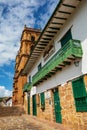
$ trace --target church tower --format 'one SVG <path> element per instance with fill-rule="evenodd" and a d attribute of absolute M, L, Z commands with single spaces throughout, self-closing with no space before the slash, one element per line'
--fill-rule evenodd
<path fill-rule="evenodd" d="M 25 75 L 21 75 L 21 71 L 22 71 L 25 65 L 32 50 L 35 45 L 36 41 L 37 41 L 40 34 L 40 30 L 39 29 L 35 29 L 26 27 L 26 26 L 25 24 L 24 30 L 23 30 L 20 42 L 20 47 L 18 53 L 16 57 L 15 64 L 15 72 L 14 76 L 13 91 L 13 96 L 12 101 L 13 99 L 13 105 L 22 105 L 23 103 L 23 91 L 22 89 L 27 80 L 27 76 Z"/>

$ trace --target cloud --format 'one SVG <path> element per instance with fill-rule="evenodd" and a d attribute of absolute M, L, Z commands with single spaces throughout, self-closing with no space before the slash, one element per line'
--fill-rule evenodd
<path fill-rule="evenodd" d="M 7 78 L 11 80 L 13 79 L 13 74 L 14 76 L 13 71 L 12 72 L 10 67 L 12 67 L 12 64 L 15 62 L 12 63 L 11 61 L 11 66 L 10 66 L 6 68 L 6 65 L 4 69 L 4 67 L 0 67 L 0 71 L 1 75 L 0 73 L 0 78 L 5 78 L 5 76 L 7 80 Z M 8 66 L 8 65 L 7 64 L 7 66 Z"/>
<path fill-rule="evenodd" d="M 11 63 L 11 61 L 15 59 L 17 52 L 19 49 L 20 44 L 20 40 L 21 34 L 25 24 L 29 27 L 33 27 L 42 28 L 44 27 L 46 23 L 53 11 L 55 7 L 58 2 L 58 0 L 42 0 L 44 1 L 36 0 L 15 0 L 13 3 L 13 0 L 0 0 L 0 58 L 0 66 L 4 66 L 2 65 Z"/>
<path fill-rule="evenodd" d="M 44 4 L 46 5 L 43 7 L 44 12 L 43 10 L 43 13 L 41 12 L 40 11 L 39 18 L 37 21 L 37 24 L 43 29 L 45 26 L 47 22 L 52 14 L 52 13 L 59 2 L 61 0 L 46 0 Z"/>
<path fill-rule="evenodd" d="M 5 71 L 6 70 L 3 70 L 4 76 L 9 77 L 7 78 L 12 79 L 13 77 L 13 73 Z M 1 76 L 2 76 L 2 75 L 1 74 Z"/>
<path fill-rule="evenodd" d="M 12 96 L 12 91 L 6 89 L 5 86 L 0 86 L 0 97 L 5 97 Z"/>

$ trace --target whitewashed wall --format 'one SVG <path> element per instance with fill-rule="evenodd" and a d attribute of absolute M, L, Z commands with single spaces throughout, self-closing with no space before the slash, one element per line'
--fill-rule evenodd
<path fill-rule="evenodd" d="M 44 82 L 43 82 L 38 86 L 37 87 L 37 93 L 40 93 L 54 87 L 57 87 L 58 85 L 62 85 L 66 83 L 67 81 L 72 80 L 72 79 L 77 77 L 81 75 L 82 75 L 82 74 L 81 70 L 82 66 L 80 61 L 79 67 L 77 67 L 73 64 L 64 68 L 62 71 L 58 72 L 53 76 Z"/>
<path fill-rule="evenodd" d="M 87 1 L 85 0 L 86 1 L 82 1 L 81 5 L 76 9 L 74 14 L 70 16 L 70 18 L 62 28 L 62 30 L 61 28 L 59 35 L 58 33 L 55 39 L 54 38 L 55 48 L 56 49 L 55 53 L 60 49 L 61 45 L 59 41 L 69 29 L 71 26 L 71 30 L 73 39 L 81 40 L 82 47 L 83 51 L 83 57 L 81 61 L 80 62 L 78 67 L 74 67 L 76 66 L 73 64 L 65 68 L 60 72 L 56 73 L 57 74 L 53 76 L 46 81 L 41 84 L 38 86 L 37 87 L 37 93 L 39 93 L 46 90 L 57 86 L 66 82 L 67 81 L 79 76 L 80 76 L 87 73 L 87 66 L 86 68 L 87 64 Z M 32 76 L 38 71 L 37 65 L 38 66 L 41 61 L 43 66 L 44 64 L 48 61 L 44 62 L 43 57 L 42 55 L 41 57 L 37 62 L 34 68 L 33 69 L 30 73 L 31 77 Z M 51 55 L 50 59 L 52 57 Z"/>

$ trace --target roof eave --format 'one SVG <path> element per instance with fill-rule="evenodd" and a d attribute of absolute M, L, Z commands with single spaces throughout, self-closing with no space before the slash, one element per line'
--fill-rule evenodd
<path fill-rule="evenodd" d="M 54 11 L 47 23 L 42 32 L 41 33 L 41 34 L 32 51 L 29 56 L 24 68 L 25 69 L 23 69 L 21 74 L 27 73 L 28 75 L 28 73 L 35 62 L 39 57 L 42 52 L 53 38 L 55 37 L 55 34 L 57 34 L 65 23 L 69 17 L 73 12 L 80 2 L 82 0 L 71 0 L 73 1 L 65 0 L 60 0 L 60 1 Z M 41 50 L 42 44 L 44 45 L 42 49 Z"/>

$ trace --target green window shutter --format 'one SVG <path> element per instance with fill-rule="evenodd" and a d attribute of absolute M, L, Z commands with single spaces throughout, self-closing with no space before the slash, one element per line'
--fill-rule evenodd
<path fill-rule="evenodd" d="M 87 97 L 86 90 L 84 82 L 83 77 L 80 78 L 74 81 L 72 81 L 72 85 L 74 97 L 76 107 L 76 111 L 79 112 L 83 112 L 87 111 Z"/>
<path fill-rule="evenodd" d="M 87 96 L 86 95 L 86 89 L 84 83 L 83 78 L 79 78 L 79 79 L 72 82 L 73 91 L 74 95 L 74 98 L 79 98 Z"/>
<path fill-rule="evenodd" d="M 41 108 L 44 109 L 45 109 L 45 97 L 44 92 L 40 94 L 41 102 Z"/>
<path fill-rule="evenodd" d="M 83 97 L 81 98 L 77 98 L 75 101 L 76 107 L 76 111 L 79 112 L 87 112 L 87 97 Z"/>
<path fill-rule="evenodd" d="M 61 40 L 61 46 L 63 46 L 71 39 L 72 39 L 71 29 L 69 29 L 69 31 L 65 34 Z"/>

